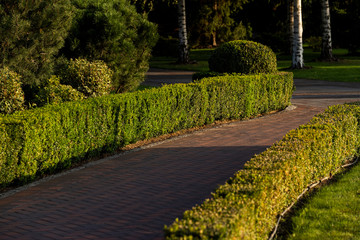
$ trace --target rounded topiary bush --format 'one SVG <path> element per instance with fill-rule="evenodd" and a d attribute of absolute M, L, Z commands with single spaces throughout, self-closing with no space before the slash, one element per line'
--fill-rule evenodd
<path fill-rule="evenodd" d="M 251 41 L 241 40 L 238 40 L 225 43 L 218 48 L 214 50 L 213 54 L 209 59 L 209 67 L 210 71 L 218 72 L 239 73 L 246 74 L 269 73 L 273 73 L 277 71 L 277 67 L 276 56 L 274 52 L 268 47 L 264 45 Z"/>
<path fill-rule="evenodd" d="M 110 93 L 112 85 L 112 71 L 104 62 L 99 60 L 93 61 L 87 61 L 89 60 L 78 58 L 80 59 L 72 59 L 63 64 L 59 67 L 59 71 L 57 73 L 61 79 L 61 83 L 68 85 L 70 85 L 77 90 L 82 93 L 87 97 L 93 97 L 105 95 Z"/>
<path fill-rule="evenodd" d="M 10 70 L 6 67 L 0 69 L 0 113 L 9 114 L 19 110 L 23 110 L 24 100 L 24 94 L 22 89 L 20 79 L 21 81 L 20 75 Z"/>

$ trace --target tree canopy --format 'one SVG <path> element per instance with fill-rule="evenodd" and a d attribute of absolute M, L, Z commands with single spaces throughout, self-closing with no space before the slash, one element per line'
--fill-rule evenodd
<path fill-rule="evenodd" d="M 73 12 L 70 0 L 51 0 L 53 1 L 37 0 L 30 1 L 26 0 L 20 0 L 16 1 L 10 0 L 0 0 L 0 35 L 2 36 L 0 40 L 0 67 L 6 66 L 15 71 L 22 76 L 22 82 L 26 84 L 38 84 L 44 79 L 50 77 L 55 56 L 63 45 L 73 18 Z"/>
<path fill-rule="evenodd" d="M 144 76 L 148 68 L 148 60 L 150 56 L 152 48 L 155 44 L 158 36 L 156 26 L 147 20 L 146 16 L 137 13 L 134 6 L 131 6 L 127 0 L 73 0 L 73 3 L 76 8 L 76 16 L 65 45 L 61 52 L 68 58 L 76 58 L 81 57 L 90 60 L 102 60 L 114 71 L 113 78 L 114 91 L 118 92 L 122 92 L 134 89 L 144 80 Z"/>

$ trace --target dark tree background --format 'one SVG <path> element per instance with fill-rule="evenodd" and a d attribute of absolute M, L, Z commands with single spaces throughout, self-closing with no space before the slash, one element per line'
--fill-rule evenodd
<path fill-rule="evenodd" d="M 192 48 L 211 47 L 227 41 L 239 39 L 250 39 L 269 46 L 276 51 L 289 52 L 289 40 L 287 14 L 287 0 L 250 0 L 246 1 L 242 0 L 233 1 L 219 0 L 187 0 L 186 5 L 189 41 Z M 349 49 L 350 53 L 355 54 L 360 46 L 360 1 L 356 0 L 330 0 L 333 47 L 340 47 Z M 162 47 L 175 48 L 177 35 L 177 18 L 176 5 L 174 0 L 163 0 L 159 1 L 149 0 L 131 0 L 137 2 L 138 10 L 149 15 L 149 20 L 158 24 L 159 33 L 162 40 L 159 41 Z M 314 45 L 313 41 L 321 37 L 321 7 L 320 0 L 303 0 L 303 25 L 304 31 L 303 36 L 305 43 L 310 42 Z"/>

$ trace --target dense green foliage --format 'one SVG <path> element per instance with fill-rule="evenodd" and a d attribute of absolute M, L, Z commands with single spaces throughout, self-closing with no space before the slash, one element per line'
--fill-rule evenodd
<path fill-rule="evenodd" d="M 346 1 L 337 0 L 332 2 L 331 15 L 332 13 L 332 33 L 335 45 L 347 48 L 351 54 L 356 54 L 360 47 L 360 2 L 356 0 L 352 0 Z"/>
<path fill-rule="evenodd" d="M 166 239 L 267 239 L 277 220 L 277 216 L 296 200 L 306 187 L 312 183 L 328 175 L 356 154 L 359 146 L 359 132 L 360 108 L 356 106 L 339 105 L 331 107 L 324 113 L 313 118 L 309 123 L 289 132 L 284 138 L 262 153 L 254 157 L 239 171 L 223 185 L 216 190 L 212 198 L 184 213 L 182 220 L 176 220 L 171 226 L 165 227 Z"/>
<path fill-rule="evenodd" d="M 239 0 L 235 1 L 225 0 L 216 0 L 218 1 L 209 0 L 201 1 L 192 1 L 188 4 L 194 10 L 190 10 L 189 16 L 191 20 L 189 29 L 191 33 L 192 41 L 193 46 L 216 46 L 220 43 L 234 40 L 247 39 L 252 36 L 251 27 L 240 21 L 235 20 L 235 13 L 243 7 L 249 0 Z"/>
<path fill-rule="evenodd" d="M 215 50 L 209 59 L 209 67 L 210 71 L 224 73 L 224 72 L 231 73 L 253 74 L 262 73 L 273 73 L 277 71 L 277 65 L 276 56 L 274 52 L 268 47 L 259 43 L 254 42 L 250 41 L 240 40 L 225 43 Z"/>
<path fill-rule="evenodd" d="M 96 60 L 92 62 L 85 59 L 79 59 L 71 59 L 60 66 L 57 73 L 60 78 L 62 83 L 70 85 L 77 90 L 82 93 L 87 97 L 91 97 L 102 96 L 110 93 L 113 73 L 104 62 L 100 60 Z"/>
<path fill-rule="evenodd" d="M 50 105 L 0 117 L 0 185 L 7 185 L 15 181 L 28 181 L 39 175 L 67 167 L 74 163 L 89 157 L 112 151 L 130 143 L 183 129 L 199 126 L 223 119 L 242 119 L 252 117 L 269 111 L 283 109 L 290 104 L 293 88 L 292 74 L 284 73 L 247 76 L 228 76 L 204 79 L 199 83 L 167 85 L 163 87 L 128 93 L 91 98 L 82 101 L 68 102 L 57 105 Z"/>
<path fill-rule="evenodd" d="M 0 0 L 0 35 L 2 36 L 0 40 L 0 67 L 6 66 L 15 71 L 22 76 L 22 82 L 29 85 L 38 84 L 42 81 L 47 79 L 51 76 L 54 57 L 63 45 L 72 19 L 72 9 L 70 0 L 55 0 L 51 1 L 43 0 L 21 0 L 17 1 L 9 0 Z"/>
<path fill-rule="evenodd" d="M 21 87 L 21 80 L 19 75 L 5 67 L 5 68 L 0 69 L 0 113 L 12 113 L 19 110 L 22 110 L 24 106 L 24 94 Z"/>
<path fill-rule="evenodd" d="M 85 58 L 92 61 L 97 60 L 103 60 L 113 71 L 113 84 L 115 92 L 121 92 L 135 89 L 144 79 L 144 75 L 148 69 L 148 61 L 151 52 L 151 48 L 155 45 L 157 38 L 157 30 L 155 25 L 147 20 L 145 16 L 137 13 L 134 6 L 131 6 L 127 0 L 98 0 L 72 0 L 73 3 L 76 8 L 76 17 L 65 45 L 61 52 L 68 58 Z"/>
<path fill-rule="evenodd" d="M 68 85 L 64 85 L 60 83 L 60 79 L 56 76 L 53 76 L 50 78 L 41 86 L 38 94 L 36 103 L 40 106 L 47 104 L 57 104 L 68 101 L 73 101 L 80 100 L 86 97 L 83 94 L 72 87 L 72 86 Z"/>

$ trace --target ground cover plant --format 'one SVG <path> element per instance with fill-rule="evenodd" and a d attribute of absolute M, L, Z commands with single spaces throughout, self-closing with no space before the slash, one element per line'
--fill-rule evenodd
<path fill-rule="evenodd" d="M 217 120 L 228 119 L 244 119 L 256 116 L 270 111 L 283 109 L 289 105 L 293 89 L 292 73 L 276 73 L 245 76 L 225 76 L 203 79 L 198 83 L 166 85 L 160 88 L 153 88 L 129 93 L 108 95 L 79 101 L 67 102 L 60 104 L 49 104 L 44 107 L 18 112 L 8 115 L 0 115 L 0 185 L 5 186 L 13 183 L 30 181 L 36 177 L 55 172 L 61 169 L 67 168 L 79 162 L 104 153 L 112 152 L 117 149 L 132 143 L 179 130 L 212 123 Z"/>
<path fill-rule="evenodd" d="M 338 59 L 338 61 L 332 62 L 323 62 L 316 60 L 320 57 L 320 52 L 314 52 L 309 48 L 305 48 L 304 55 L 306 69 L 298 70 L 292 70 L 288 68 L 291 66 L 291 56 L 280 54 L 277 55 L 277 62 L 278 70 L 293 72 L 294 78 L 307 79 L 313 79 L 331 81 L 356 82 L 360 82 L 360 56 L 352 56 L 348 55 L 348 51 L 344 49 L 334 49 L 333 53 Z M 185 70 L 197 72 L 206 72 L 210 70 L 207 62 L 212 53 L 213 49 L 195 49 L 190 51 L 190 59 L 197 62 L 196 63 L 187 65 L 175 64 L 177 58 L 165 57 L 152 57 L 150 63 L 150 67 L 168 69 Z"/>
<path fill-rule="evenodd" d="M 176 219 L 172 225 L 164 227 L 166 239 L 267 239 L 276 223 L 278 215 L 282 212 L 311 184 L 326 176 L 328 176 L 347 161 L 351 161 L 356 154 L 359 146 L 359 131 L 360 107 L 352 105 L 339 105 L 330 107 L 327 111 L 313 118 L 309 123 L 289 132 L 283 139 L 259 155 L 257 155 L 245 164 L 244 168 L 237 173 L 213 193 L 212 198 L 184 213 L 182 219 Z"/>

